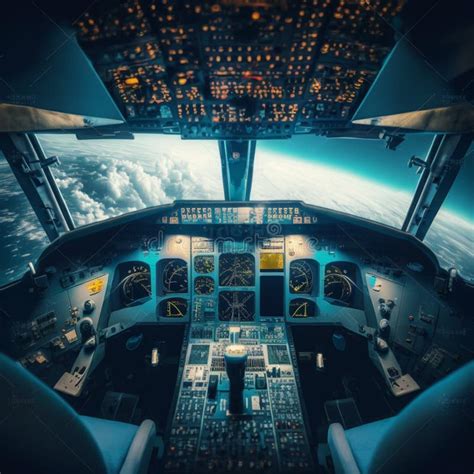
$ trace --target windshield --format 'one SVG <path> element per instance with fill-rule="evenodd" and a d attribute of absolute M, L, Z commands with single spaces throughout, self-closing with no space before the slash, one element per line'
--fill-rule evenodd
<path fill-rule="evenodd" d="M 217 141 L 186 141 L 177 136 L 137 134 L 134 140 L 77 140 L 73 134 L 55 135 L 39 134 L 39 138 L 47 157 L 58 155 L 61 164 L 51 169 L 77 226 L 98 221 L 132 211 L 181 199 L 205 200 L 224 199 L 221 167 Z M 382 140 L 331 139 L 314 136 L 297 136 L 287 140 L 258 141 L 256 149 L 251 200 L 302 200 L 308 203 L 352 214 L 400 228 L 405 217 L 419 178 L 415 169 L 407 166 L 410 156 L 426 157 L 433 135 L 409 135 L 396 151 L 388 150 Z M 451 192 L 424 241 L 434 251 L 443 267 L 457 266 L 465 278 L 474 280 L 474 263 L 472 255 L 474 228 L 472 181 L 474 177 L 473 156 L 471 151 Z M 6 162 L 2 160 L 0 171 L 3 185 L 1 197 L 4 201 L 0 217 L 4 230 L 2 234 L 2 249 L 10 249 L 0 280 L 2 284 L 15 279 L 25 270 L 28 261 L 34 261 L 47 243 L 45 235 Z"/>
<path fill-rule="evenodd" d="M 404 142 L 395 151 L 385 148 L 383 140 L 330 139 L 317 136 L 304 136 L 294 137 L 290 140 L 267 141 L 258 144 L 255 161 L 252 199 L 299 199 L 308 203 L 356 215 L 401 229 L 419 179 L 416 169 L 407 167 L 410 156 L 425 157 L 433 139 L 433 134 L 407 136 Z M 432 225 L 424 241 L 436 254 L 443 268 L 457 267 L 465 278 L 474 281 L 474 213 L 472 205 L 474 194 L 472 187 L 474 180 L 474 149 L 467 153 L 461 171 L 443 206 Z"/>
<path fill-rule="evenodd" d="M 473 187 L 474 179 L 474 149 L 472 145 L 465 158 L 460 172 L 447 197 L 429 229 L 424 241 L 435 253 L 445 268 L 455 267 L 464 278 L 474 282 L 474 209 L 473 205 L 474 199 L 474 191 Z"/>
<path fill-rule="evenodd" d="M 252 199 L 293 199 L 363 217 L 399 228 L 402 224 L 412 198 L 418 179 L 415 170 L 408 168 L 407 163 L 412 154 L 424 157 L 433 139 L 431 135 L 423 135 L 416 137 L 409 137 L 395 151 L 387 149 L 383 140 L 332 139 L 316 136 L 298 136 L 288 140 L 267 141 L 258 144 L 255 163 Z"/>

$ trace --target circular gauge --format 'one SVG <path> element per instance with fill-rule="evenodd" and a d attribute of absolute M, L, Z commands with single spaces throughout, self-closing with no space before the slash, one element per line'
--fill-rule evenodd
<path fill-rule="evenodd" d="M 214 279 L 210 277 L 196 277 L 194 281 L 194 290 L 195 294 L 200 295 L 209 295 L 213 293 L 215 288 L 215 286 Z"/>
<path fill-rule="evenodd" d="M 194 268 L 195 272 L 205 274 L 210 273 L 214 271 L 214 257 L 212 256 L 204 256 L 203 255 L 195 257 L 194 262 Z"/>
<path fill-rule="evenodd" d="M 324 293 L 326 297 L 331 298 L 345 304 L 350 304 L 350 302 L 353 290 L 351 279 L 347 276 L 345 271 L 335 265 L 330 265 L 326 268 L 324 280 Z"/>
<path fill-rule="evenodd" d="M 148 265 L 136 264 L 132 264 L 120 270 L 120 282 L 119 284 L 121 300 L 123 306 L 129 306 L 151 296 L 151 284 L 150 271 Z"/>
<path fill-rule="evenodd" d="M 303 318 L 314 317 L 316 314 L 316 305 L 314 301 L 304 298 L 297 298 L 290 301 L 289 310 L 290 317 L 295 318 Z"/>
<path fill-rule="evenodd" d="M 313 272 L 310 263 L 306 260 L 302 259 L 291 262 L 290 267 L 289 284 L 291 293 L 300 293 L 307 294 L 311 293 L 313 286 Z"/>
<path fill-rule="evenodd" d="M 255 296 L 254 292 L 244 291 L 222 291 L 219 295 L 219 319 L 222 321 L 253 321 L 255 318 Z"/>
<path fill-rule="evenodd" d="M 222 286 L 254 286 L 255 282 L 255 261 L 253 255 L 249 254 L 235 254 L 229 253 L 227 254 L 221 254 L 219 261 L 219 284 Z"/>
<path fill-rule="evenodd" d="M 161 317 L 176 318 L 181 318 L 185 317 L 187 313 L 188 303 L 186 299 L 182 298 L 171 298 L 163 300 L 159 303 L 159 314 Z"/>
<path fill-rule="evenodd" d="M 180 259 L 172 259 L 167 262 L 163 269 L 163 275 L 162 273 L 164 291 L 167 293 L 186 293 L 188 290 L 188 272 L 187 265 L 185 261 Z"/>

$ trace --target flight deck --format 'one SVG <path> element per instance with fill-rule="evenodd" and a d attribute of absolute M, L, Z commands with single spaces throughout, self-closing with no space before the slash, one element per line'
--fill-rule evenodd
<path fill-rule="evenodd" d="M 324 474 L 473 473 L 474 463 L 465 439 L 474 439 L 474 339 L 471 187 L 474 83 L 472 2 L 421 0 L 77 0 L 69 2 L 17 0 L 4 5 L 0 17 L 0 180 L 2 264 L 0 299 L 0 474 L 136 474 L 273 473 Z"/>
<path fill-rule="evenodd" d="M 409 396 L 469 356 L 445 334 L 461 329 L 462 320 L 443 299 L 449 281 L 443 281 L 433 254 L 416 239 L 392 228 L 297 202 L 260 202 L 232 203 L 183 201 L 87 226 L 62 237 L 45 250 L 38 263 L 23 279 L 21 285 L 29 288 L 29 297 L 15 301 L 13 287 L 5 309 L 15 317 L 2 334 L 2 341 L 23 366 L 40 376 L 66 397 L 80 398 L 86 394 L 94 370 L 107 354 L 107 347 L 124 334 L 133 334 L 134 328 L 159 334 L 182 327 L 182 341 L 171 348 L 177 359 L 175 384 L 166 388 L 173 394 L 163 435 L 166 448 L 163 460 L 164 472 L 312 472 L 316 447 L 308 422 L 299 373 L 302 361 L 318 369 L 324 370 L 324 354 L 299 350 L 293 336 L 297 327 L 308 327 L 305 344 L 311 346 L 311 332 L 330 328 L 335 346 L 353 338 L 366 346 L 366 354 L 394 398 Z M 227 354 L 236 347 L 243 351 L 241 380 L 229 378 Z M 158 368 L 166 356 L 166 335 L 152 349 L 150 365 Z M 130 352 L 140 341 L 137 335 L 127 338 L 126 347 Z M 238 386 L 239 409 L 230 403 Z M 398 252 L 402 241 L 404 253 Z"/>

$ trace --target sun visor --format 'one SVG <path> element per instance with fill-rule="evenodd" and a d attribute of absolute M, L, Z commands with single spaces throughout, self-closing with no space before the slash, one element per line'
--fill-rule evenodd
<path fill-rule="evenodd" d="M 357 124 L 431 132 L 444 133 L 462 133 L 472 131 L 474 127 L 474 107 L 464 96 L 453 89 L 447 81 L 406 38 L 400 40 L 386 60 L 376 79 L 352 119 L 352 123 Z"/>
<path fill-rule="evenodd" d="M 46 12 L 33 17 L 32 11 L 19 13 L 2 18 L 0 32 L 0 132 L 15 132 L 81 129 L 85 127 L 119 124 L 125 122 L 122 115 L 86 56 L 77 43 L 72 31 L 65 29 L 49 18 Z"/>

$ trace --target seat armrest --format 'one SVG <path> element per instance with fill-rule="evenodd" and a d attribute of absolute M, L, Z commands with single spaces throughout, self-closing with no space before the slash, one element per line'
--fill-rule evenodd
<path fill-rule="evenodd" d="M 329 426 L 328 435 L 328 442 L 336 474 L 360 474 L 360 471 L 357 465 L 349 443 L 348 443 L 344 429 L 340 423 L 334 423 Z"/>
<path fill-rule="evenodd" d="M 130 446 L 126 457 L 119 474 L 145 474 L 147 473 L 151 457 L 152 451 L 156 443 L 156 432 L 155 423 L 150 420 L 144 420 L 139 427 Z"/>

